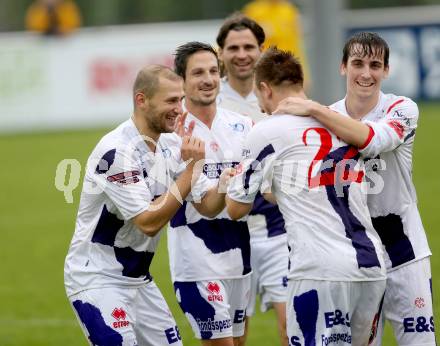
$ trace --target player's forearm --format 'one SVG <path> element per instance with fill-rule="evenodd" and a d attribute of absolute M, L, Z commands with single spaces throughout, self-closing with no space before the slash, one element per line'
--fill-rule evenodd
<path fill-rule="evenodd" d="M 169 221 L 175 214 L 182 205 L 184 199 L 187 197 L 191 190 L 191 184 L 194 172 L 192 167 L 187 167 L 173 184 L 167 192 L 156 199 L 151 203 L 148 210 L 136 217 L 135 224 L 146 234 L 150 236 L 156 235 Z"/>
<path fill-rule="evenodd" d="M 359 147 L 363 147 L 368 140 L 370 135 L 370 128 L 361 122 L 353 119 L 347 116 L 344 116 L 318 103 L 313 102 L 310 111 L 310 115 L 313 117 L 344 141 L 349 144 Z"/>
<path fill-rule="evenodd" d="M 219 192 L 218 186 L 217 186 L 209 190 L 208 190 L 204 197 L 202 198 L 201 203 L 194 203 L 195 207 L 199 213 L 207 217 L 214 217 L 220 213 L 225 207 L 225 193 Z"/>
<path fill-rule="evenodd" d="M 236 201 L 226 196 L 225 201 L 226 199 L 226 206 L 228 214 L 231 218 L 233 220 L 237 220 L 243 217 L 248 214 L 251 211 L 253 203 L 244 203 Z"/>

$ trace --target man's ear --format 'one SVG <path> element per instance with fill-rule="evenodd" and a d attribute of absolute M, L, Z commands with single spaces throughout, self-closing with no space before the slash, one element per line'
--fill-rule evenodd
<path fill-rule="evenodd" d="M 385 74 L 384 72 L 384 79 L 387 79 L 389 75 L 390 71 L 389 65 L 385 67 L 384 70 Z"/>
<path fill-rule="evenodd" d="M 222 61 L 223 49 L 219 47 L 218 48 L 217 54 L 220 61 Z"/>
<path fill-rule="evenodd" d="M 343 76 L 347 75 L 346 74 L 346 67 L 345 63 L 342 62 L 340 65 L 340 74 Z"/>
<path fill-rule="evenodd" d="M 269 84 L 268 84 L 265 82 L 260 82 L 260 92 L 267 98 L 271 98 L 272 96 L 272 89 Z"/>
<path fill-rule="evenodd" d="M 148 98 L 145 96 L 146 95 L 140 92 L 137 92 L 135 95 L 135 102 L 136 108 L 140 107 L 144 107 L 147 106 L 148 108 Z"/>

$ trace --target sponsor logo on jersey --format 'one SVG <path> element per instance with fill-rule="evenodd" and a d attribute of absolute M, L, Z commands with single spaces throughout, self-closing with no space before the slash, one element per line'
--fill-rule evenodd
<path fill-rule="evenodd" d="M 113 175 L 107 177 L 107 181 L 114 183 L 125 185 L 139 182 L 140 171 L 136 170 L 131 171 L 123 172 Z"/>
<path fill-rule="evenodd" d="M 404 333 L 416 333 L 435 332 L 434 325 L 434 319 L 432 315 L 429 319 L 423 316 L 417 316 L 415 317 L 407 317 L 403 319 Z"/>
<path fill-rule="evenodd" d="M 197 319 L 196 321 L 201 332 L 206 332 L 219 331 L 220 333 L 225 329 L 231 328 L 232 324 L 231 323 L 231 319 L 220 320 L 218 321 L 212 320 L 209 318 L 205 321 L 201 321 L 203 320 Z"/>
<path fill-rule="evenodd" d="M 242 123 L 238 123 L 232 124 L 230 122 L 229 126 L 231 126 L 232 130 L 236 132 L 243 132 L 244 130 L 244 125 Z"/>
<path fill-rule="evenodd" d="M 220 285 L 216 282 L 209 282 L 206 287 L 207 289 L 210 293 L 208 296 L 208 301 L 223 301 L 223 297 L 220 293 Z"/>
<path fill-rule="evenodd" d="M 332 343 L 336 344 L 345 343 L 350 344 L 352 343 L 351 336 L 349 333 L 333 333 L 328 336 L 328 337 L 322 334 L 321 336 L 322 344 L 324 346 L 326 346 Z"/>
<path fill-rule="evenodd" d="M 332 328 L 333 326 L 344 325 L 348 327 L 350 327 L 350 322 L 349 313 L 344 314 L 341 310 L 337 309 L 333 312 L 334 311 L 326 312 L 324 313 L 326 328 Z"/>
<path fill-rule="evenodd" d="M 125 310 L 122 308 L 116 308 L 112 311 L 111 315 L 113 318 L 117 320 L 118 321 L 113 322 L 113 328 L 117 329 L 118 328 L 126 327 L 129 325 L 129 321 L 126 321 L 126 317 L 127 317 Z"/>
<path fill-rule="evenodd" d="M 418 308 L 423 308 L 425 306 L 425 302 L 423 298 L 421 297 L 417 297 L 414 302 L 415 306 Z"/>
<path fill-rule="evenodd" d="M 219 163 L 205 163 L 203 167 L 203 171 L 207 178 L 212 179 L 218 179 L 225 168 L 233 168 L 239 163 L 235 162 L 221 162 Z"/>
<path fill-rule="evenodd" d="M 180 341 L 181 339 L 180 331 L 179 330 L 177 326 L 172 327 L 174 328 L 169 328 L 165 330 L 165 334 L 169 345 Z"/>
<path fill-rule="evenodd" d="M 164 158 L 168 158 L 171 157 L 171 150 L 167 148 L 163 149 L 162 150 L 162 154 Z"/>
<path fill-rule="evenodd" d="M 242 150 L 242 158 L 248 158 L 250 155 L 250 149 L 245 149 L 247 148 L 243 149 Z"/>

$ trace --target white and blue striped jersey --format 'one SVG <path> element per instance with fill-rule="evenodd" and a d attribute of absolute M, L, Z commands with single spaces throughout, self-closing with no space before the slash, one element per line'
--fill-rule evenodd
<path fill-rule="evenodd" d="M 388 270 L 392 270 L 401 266 L 431 255 L 425 232 L 418 209 L 416 193 L 412 180 L 412 154 L 419 113 L 417 105 L 410 99 L 406 97 L 380 93 L 379 101 L 375 108 L 361 120 L 372 128 L 369 141 L 365 147 L 360 150 L 361 155 L 366 159 L 367 177 L 371 177 L 367 200 L 373 224 L 382 241 L 385 252 L 385 259 Z M 330 108 L 343 114 L 347 114 L 345 98 L 333 104 Z"/>
<path fill-rule="evenodd" d="M 302 279 L 343 281 L 360 281 L 381 280 L 385 278 L 385 268 L 380 240 L 372 225 L 366 202 L 366 197 L 362 190 L 362 184 L 364 173 L 358 150 L 343 142 L 312 118 L 287 115 L 273 115 L 255 125 L 248 135 L 243 153 L 245 158 L 239 166 L 240 173 L 233 178 L 228 190 L 228 197 L 239 202 L 252 203 L 265 181 L 272 181 L 272 189 L 286 223 L 287 237 L 290 248 L 290 260 L 289 279 Z"/>
<path fill-rule="evenodd" d="M 74 234 L 66 259 L 64 271 L 66 291 L 69 296 L 86 289 L 114 286 L 138 287 L 151 279 L 149 267 L 159 240 L 160 233 L 152 237 L 145 235 L 134 224 L 131 219 L 149 208 L 151 201 L 166 192 L 178 175 L 184 168 L 180 155 L 181 139 L 175 134 L 161 134 L 153 154 L 130 118 L 100 140 L 88 159 Z M 201 198 L 203 194 L 211 185 L 210 181 L 202 177 L 192 189 L 192 198 Z"/>
<path fill-rule="evenodd" d="M 210 219 L 199 214 L 191 204 L 185 203 L 170 222 L 168 230 L 168 246 L 171 274 L 173 282 L 239 278 L 251 273 L 250 259 L 249 231 L 245 220 L 239 221 L 232 221 L 224 209 L 217 217 Z M 239 163 L 246 134 L 250 131 L 252 124 L 251 119 L 221 108 L 217 108 L 217 112 L 210 129 L 192 114 L 188 114 L 186 121 L 186 127 L 191 121 L 195 121 L 194 136 L 199 138 L 205 142 L 205 161 L 203 172 L 211 181 L 216 182 L 224 168 L 235 166 Z"/>
<path fill-rule="evenodd" d="M 253 208 L 248 217 L 248 224 L 251 242 L 257 242 L 262 243 L 279 236 L 286 234 L 284 220 L 277 206 L 266 201 L 260 193 L 258 193 L 254 202 Z M 232 111 L 249 117 L 254 124 L 266 118 L 265 114 L 261 112 L 256 95 L 252 92 L 244 98 L 234 90 L 229 84 L 225 77 L 221 82 L 220 92 L 217 98 L 217 102 L 220 107 L 228 109 Z"/>

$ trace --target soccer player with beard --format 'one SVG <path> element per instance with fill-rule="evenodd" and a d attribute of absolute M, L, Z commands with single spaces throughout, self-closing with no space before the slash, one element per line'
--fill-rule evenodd
<path fill-rule="evenodd" d="M 358 346 L 366 346 L 373 339 L 370 335 L 377 322 L 380 303 L 385 289 L 385 268 L 380 240 L 371 223 L 364 194 L 361 188 L 364 173 L 357 149 L 346 144 L 311 117 L 296 117 L 281 114 L 269 116 L 255 125 L 247 137 L 240 172 L 231 180 L 226 201 L 228 214 L 234 219 L 238 219 L 250 212 L 257 193 L 269 178 L 272 182 L 272 192 L 286 221 L 287 238 L 290 248 L 290 263 L 287 300 L 287 332 L 290 346 L 313 346 L 318 344 L 343 343 Z M 255 68 L 255 89 L 261 108 L 271 115 L 281 100 L 290 96 L 305 99 L 302 68 L 297 59 L 287 52 L 271 48 L 262 55 Z"/>
<path fill-rule="evenodd" d="M 240 340 L 240 345 L 245 345 L 249 328 L 250 318 L 255 313 L 256 297 L 260 295 L 261 309 L 264 312 L 273 307 L 277 318 L 281 344 L 287 346 L 288 342 L 286 332 L 286 310 L 285 306 L 287 290 L 288 254 L 287 241 L 284 220 L 277 206 L 265 200 L 262 195 L 258 192 L 253 209 L 248 217 L 248 225 L 250 233 L 251 251 L 251 265 L 252 269 L 250 298 L 246 311 L 246 324 L 245 333 Z M 217 36 L 217 43 L 219 47 L 219 59 L 223 64 L 226 76 L 222 80 L 218 102 L 219 106 L 250 117 L 255 123 L 265 118 L 261 112 L 257 98 L 253 91 L 254 77 L 254 67 L 261 54 L 265 38 L 265 34 L 261 26 L 251 19 L 240 14 L 235 14 L 225 20 Z"/>
<path fill-rule="evenodd" d="M 205 153 L 203 140 L 188 136 L 181 138 L 174 133 L 177 118 L 182 112 L 181 103 L 183 96 L 182 79 L 167 67 L 152 65 L 144 68 L 138 73 L 133 89 L 134 112 L 131 118 L 120 125 L 101 139 L 88 159 L 74 235 L 66 258 L 64 271 L 67 296 L 86 336 L 92 345 L 182 345 L 178 329 L 166 303 L 148 271 L 160 236 L 160 231 L 176 212 L 184 199 L 193 201 L 193 205 L 200 213 L 212 217 L 224 208 L 224 193 L 219 193 L 209 180 L 200 174 L 197 163 L 204 160 Z M 227 174 L 221 177 L 222 182 L 227 181 Z"/>
<path fill-rule="evenodd" d="M 412 154 L 419 113 L 417 105 L 408 97 L 385 94 L 381 91 L 381 84 L 389 72 L 389 48 L 386 42 L 375 33 L 361 32 L 350 38 L 344 46 L 341 67 L 341 73 L 346 76 L 346 97 L 327 108 L 313 101 L 290 97 L 280 104 L 279 112 L 301 115 L 311 115 L 345 141 L 358 147 L 362 156 L 368 160 L 367 167 L 382 179 L 383 187 L 373 186 L 367 197 L 368 204 L 373 224 L 382 240 L 388 272 L 387 285 L 376 344 L 380 344 L 385 320 L 391 322 L 398 345 L 414 345 L 435 346 L 435 341 L 432 300 L 432 283 L 429 257 L 431 253 L 418 209 L 416 193 L 412 180 Z"/>
<path fill-rule="evenodd" d="M 244 333 L 245 311 L 248 299 L 250 286 L 250 254 L 249 231 L 245 220 L 232 221 L 224 210 L 215 218 L 205 218 L 191 204 L 185 203 L 171 221 L 168 230 L 168 246 L 172 279 L 179 304 L 189 321 L 197 338 L 201 340 L 202 345 L 223 346 L 233 346 Z M 215 183 L 223 169 L 236 166 L 241 157 L 244 140 L 252 125 L 250 118 L 218 107 L 216 103 L 220 83 L 219 62 L 215 50 L 209 45 L 198 42 L 190 42 L 177 48 L 175 55 L 175 72 L 184 79 L 185 107 L 188 113 L 181 125 L 187 127 L 193 126 L 193 135 L 204 140 L 206 156 L 203 172 L 207 177 Z"/>

